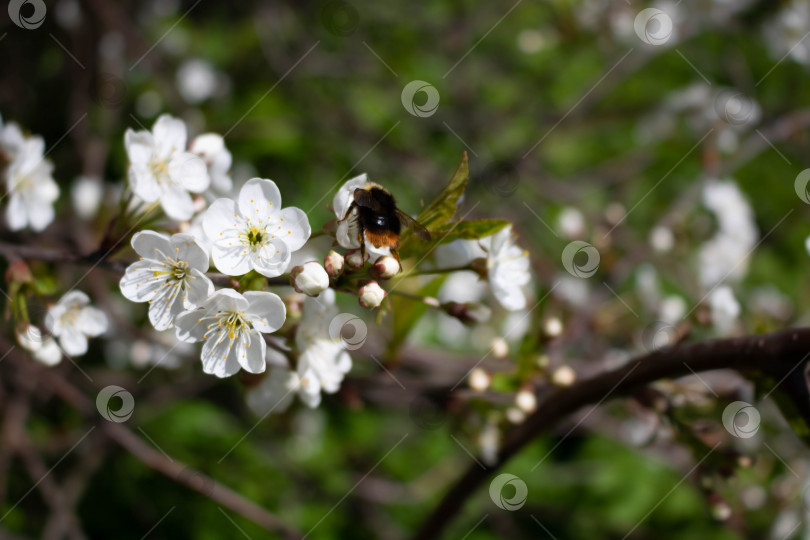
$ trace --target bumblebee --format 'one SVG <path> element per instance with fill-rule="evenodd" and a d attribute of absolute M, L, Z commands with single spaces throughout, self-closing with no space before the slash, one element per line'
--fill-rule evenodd
<path fill-rule="evenodd" d="M 399 261 L 397 250 L 399 246 L 400 234 L 403 229 L 410 228 L 422 241 L 430 241 L 430 234 L 424 226 L 398 208 L 394 197 L 388 190 L 377 184 L 369 183 L 366 187 L 355 189 L 352 202 L 344 219 L 349 219 L 356 210 L 356 218 L 361 255 L 365 260 L 365 243 L 367 242 L 376 248 L 390 248 L 391 254 Z"/>

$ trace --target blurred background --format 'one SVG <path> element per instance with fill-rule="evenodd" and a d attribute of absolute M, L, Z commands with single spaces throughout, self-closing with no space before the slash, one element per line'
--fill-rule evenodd
<path fill-rule="evenodd" d="M 91 398 L 105 384 L 119 384 L 133 391 L 138 408 L 127 426 L 160 452 L 214 478 L 313 538 L 404 538 L 414 532 L 452 480 L 477 459 L 485 461 L 512 422 L 502 411 L 514 392 L 530 382 L 542 390 L 554 368 L 569 366 L 582 378 L 650 348 L 663 319 L 670 335 L 682 317 L 693 322 L 692 338 L 771 331 L 807 321 L 807 191 L 795 179 L 808 166 L 810 113 L 810 1 L 686 0 L 651 3 L 634 0 L 562 0 L 385 2 L 341 1 L 267 2 L 48 0 L 43 21 L 27 29 L 0 15 L 0 115 L 43 137 L 61 190 L 57 222 L 43 233 L 1 231 L 5 242 L 89 252 L 97 248 L 126 177 L 125 129 L 149 129 L 162 112 L 184 119 L 192 136 L 211 131 L 225 135 L 236 185 L 256 175 L 277 181 L 286 204 L 308 210 L 314 231 L 333 216 L 326 205 L 341 182 L 364 171 L 395 193 L 402 209 L 414 215 L 439 192 L 467 151 L 472 177 L 460 212 L 469 218 L 508 218 L 532 259 L 537 310 L 514 318 L 495 312 L 491 323 L 470 329 L 439 313 L 424 314 L 391 366 L 398 384 L 361 352 L 344 388 L 315 411 L 302 406 L 259 420 L 244 404 L 245 378 L 218 381 L 201 373 L 195 352 L 177 351 L 176 369 L 149 368 L 171 345 L 141 327 L 146 315 L 120 297 L 115 274 L 98 268 L 83 286 L 117 319 L 115 332 L 93 343 L 79 370 L 66 362 L 57 371 Z M 663 413 L 641 398 L 607 404 L 580 423 L 571 418 L 527 448 L 503 470 L 526 481 L 529 497 L 519 512 L 498 508 L 485 490 L 472 496 L 445 538 L 797 538 L 806 533 L 804 491 L 810 469 L 805 449 L 767 400 L 760 409 L 764 421 L 757 438 L 732 441 L 722 460 L 701 463 L 695 431 L 721 441 L 723 405 L 732 397 L 754 398 L 753 387 L 731 372 L 663 383 L 653 390 L 672 407 Z M 24 426 L 37 459 L 31 463 L 0 447 L 0 536 L 11 538 L 267 538 L 263 528 L 154 471 L 95 431 L 63 461 L 59 459 L 90 427 L 84 417 L 55 396 L 29 389 L 24 394 L 14 369 L 0 364 L 4 438 Z M 752 226 L 740 259 L 731 262 L 737 307 L 727 324 L 709 323 L 707 267 L 727 255 L 716 241 L 722 206 Z M 446 392 L 504 333 L 512 354 L 487 360 L 497 394 L 476 402 L 465 387 Z M 559 257 L 566 244 L 579 238 L 597 247 L 601 260 L 597 279 L 584 281 L 567 274 Z M 74 281 L 85 269 L 42 263 L 58 285 Z M 736 195 L 708 203 L 707 185 L 728 180 Z M 54 496 L 32 486 L 53 465 Z M 31 18 L 37 2 L 11 2 L 8 8 Z M 369 338 L 385 353 L 386 325 Z M 83 203 L 97 201 L 102 209 L 83 212 Z"/>

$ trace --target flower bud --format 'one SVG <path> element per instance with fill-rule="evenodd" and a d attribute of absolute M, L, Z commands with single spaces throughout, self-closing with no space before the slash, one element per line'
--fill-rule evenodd
<path fill-rule="evenodd" d="M 386 296 L 387 295 L 386 291 L 382 289 L 376 281 L 371 281 L 359 288 L 359 302 L 362 307 L 370 309 L 378 307 Z"/>
<path fill-rule="evenodd" d="M 317 261 L 310 261 L 301 266 L 296 266 L 292 271 L 290 275 L 291 284 L 297 292 L 305 294 L 314 298 L 329 287 L 329 276 L 324 268 Z"/>
<path fill-rule="evenodd" d="M 569 366 L 563 365 L 555 370 L 552 375 L 552 381 L 555 385 L 564 387 L 571 386 L 575 382 L 576 378 L 576 374 L 574 370 Z"/>
<path fill-rule="evenodd" d="M 479 367 L 475 367 L 470 373 L 468 379 L 468 383 L 471 389 L 477 392 L 483 392 L 490 386 L 492 379 L 491 375 L 487 371 Z"/>
<path fill-rule="evenodd" d="M 537 399 L 534 393 L 530 387 L 523 387 L 517 394 L 515 398 L 515 405 L 523 412 L 528 414 L 533 413 L 537 406 Z"/>
<path fill-rule="evenodd" d="M 391 256 L 384 255 L 377 259 L 372 268 L 373 275 L 379 279 L 384 279 L 382 280 L 390 279 L 402 270 L 401 269 L 400 262 Z"/>
<path fill-rule="evenodd" d="M 491 352 L 495 358 L 505 358 L 509 353 L 509 345 L 503 337 L 498 336 L 492 340 L 490 347 Z"/>
<path fill-rule="evenodd" d="M 554 338 L 559 336 L 563 331 L 563 325 L 560 319 L 556 317 L 550 317 L 544 321 L 543 328 L 545 334 L 550 338 Z"/>
<path fill-rule="evenodd" d="M 330 278 L 337 279 L 342 274 L 344 266 L 344 257 L 340 254 L 332 250 L 326 256 L 324 260 L 324 267 Z"/>
<path fill-rule="evenodd" d="M 363 267 L 365 261 L 361 255 L 360 250 L 352 250 L 347 252 L 345 256 L 345 262 L 348 267 L 352 269 L 357 269 Z"/>

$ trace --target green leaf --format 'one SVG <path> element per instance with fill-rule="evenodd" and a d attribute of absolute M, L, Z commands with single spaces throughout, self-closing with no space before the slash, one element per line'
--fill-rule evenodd
<path fill-rule="evenodd" d="M 422 211 L 417 218 L 419 222 L 431 231 L 447 223 L 453 219 L 456 213 L 458 202 L 465 190 L 469 179 L 469 167 L 467 153 L 464 151 L 461 162 L 450 181 L 434 200 L 425 208 Z"/>

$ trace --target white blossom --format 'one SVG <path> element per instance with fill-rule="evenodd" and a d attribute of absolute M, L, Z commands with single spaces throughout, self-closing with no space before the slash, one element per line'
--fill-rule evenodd
<path fill-rule="evenodd" d="M 198 156 L 186 150 L 187 135 L 185 123 L 168 115 L 161 115 L 154 125 L 151 132 L 128 129 L 125 134 L 125 145 L 129 161 L 128 177 L 130 186 L 136 196 L 149 203 L 159 201 L 168 217 L 177 220 L 189 220 L 193 213 L 193 204 L 189 192 L 200 193 L 208 188 L 210 181 L 205 162 Z"/>
<path fill-rule="evenodd" d="M 206 133 L 198 136 L 193 139 L 189 146 L 189 151 L 197 155 L 203 159 L 207 167 L 208 174 L 211 182 L 211 188 L 218 193 L 222 195 L 226 195 L 230 193 L 233 188 L 233 182 L 229 174 L 232 163 L 232 156 L 225 146 L 224 139 L 221 135 L 214 133 Z"/>
<path fill-rule="evenodd" d="M 53 164 L 45 158 L 44 152 L 45 148 L 44 140 L 40 136 L 24 137 L 16 123 L 2 127 L 0 134 L 0 147 L 9 163 L 4 172 L 6 188 L 9 195 L 6 211 L 6 222 L 13 231 L 29 227 L 36 231 L 43 231 L 53 220 L 55 215 L 53 205 L 59 196 L 60 190 L 52 176 Z"/>
<path fill-rule="evenodd" d="M 194 58 L 186 61 L 181 64 L 176 74 L 177 87 L 180 93 L 187 102 L 191 104 L 197 104 L 202 102 L 211 97 L 215 92 L 217 88 L 217 73 L 209 62 L 198 58 Z"/>
<path fill-rule="evenodd" d="M 81 176 L 74 181 L 71 190 L 71 199 L 73 207 L 77 215 L 81 218 L 87 220 L 95 217 L 101 203 L 104 192 L 104 187 L 101 179 L 93 177 Z"/>
<path fill-rule="evenodd" d="M 747 199 L 732 180 L 725 181 L 710 181 L 703 190 L 703 203 L 716 217 L 718 228 L 714 236 L 701 246 L 699 253 L 699 263 L 700 281 L 704 288 L 709 289 L 719 283 L 726 281 L 739 281 L 747 273 L 750 255 L 757 241 L 759 235 L 755 224 L 753 211 Z"/>
<path fill-rule="evenodd" d="M 581 237 L 585 231 L 585 219 L 582 213 L 576 208 L 568 206 L 563 208 L 557 219 L 556 228 L 565 236 L 571 239 L 576 239 Z"/>
<path fill-rule="evenodd" d="M 217 199 L 204 214 L 203 229 L 212 241 L 212 256 L 215 266 L 222 272 L 229 275 L 242 275 L 253 269 L 267 277 L 279 276 L 287 269 L 292 253 L 302 248 L 311 234 L 311 229 L 305 213 L 297 207 L 281 208 L 281 195 L 275 183 L 270 179 L 252 178 L 241 189 L 237 201 L 225 198 Z"/>
<path fill-rule="evenodd" d="M 366 187 L 372 183 L 368 181 L 368 176 L 364 173 L 349 180 L 341 186 L 333 198 L 333 208 L 338 221 L 336 239 L 340 246 L 349 249 L 357 249 L 361 247 L 359 226 L 356 208 L 349 211 L 354 200 L 354 193 L 356 189 Z M 389 247 L 376 247 L 364 239 L 365 251 L 368 258 L 373 261 L 380 257 L 392 255 Z"/>
<path fill-rule="evenodd" d="M 806 33 L 810 25 L 810 4 L 802 0 L 792 0 L 773 17 L 764 27 L 764 32 L 766 44 L 773 58 L 781 62 L 784 57 L 789 55 L 792 60 L 804 65 L 810 65 L 810 43 L 806 39 Z"/>
<path fill-rule="evenodd" d="M 297 366 L 297 373 L 300 384 L 304 386 L 306 395 L 314 394 L 315 386 L 311 388 L 307 385 L 315 385 L 325 393 L 335 393 L 339 389 L 345 375 L 352 368 L 352 360 L 345 348 L 340 335 L 332 336 L 329 332 L 330 324 L 338 312 L 335 302 L 335 290 L 327 289 L 319 298 L 305 298 L 302 318 L 296 333 L 295 342 L 300 353 Z M 316 406 L 313 396 L 304 401 L 311 406 Z"/>
<path fill-rule="evenodd" d="M 522 310 L 526 305 L 526 297 L 523 289 L 530 281 L 529 267 L 530 263 L 527 252 L 514 244 L 514 238 L 511 225 L 491 236 L 481 239 L 480 243 L 487 254 L 488 277 L 494 296 L 503 307 L 511 311 Z"/>
<path fill-rule="evenodd" d="M 285 321 L 286 311 L 284 304 L 277 295 L 269 292 L 251 291 L 241 294 L 232 289 L 220 289 L 201 304 L 200 309 L 187 311 L 176 317 L 177 337 L 183 341 L 204 341 L 201 357 L 204 372 L 222 378 L 230 376 L 239 371 L 240 367 L 251 373 L 262 373 L 265 369 L 266 344 L 261 333 L 270 333 L 279 329 Z"/>
<path fill-rule="evenodd" d="M 740 305 L 734 296 L 732 289 L 727 285 L 720 285 L 711 292 L 708 298 L 710 309 L 712 324 L 720 335 L 728 335 L 733 330 L 741 311 Z"/>
<path fill-rule="evenodd" d="M 37 327 L 33 325 L 29 325 L 23 332 L 17 332 L 17 339 L 22 348 L 32 353 L 33 358 L 45 365 L 50 366 L 56 365 L 62 360 L 62 352 L 53 337 L 49 336 L 43 337 L 41 330 Z"/>
<path fill-rule="evenodd" d="M 108 329 L 108 320 L 103 311 L 89 305 L 91 300 L 83 291 L 69 291 L 57 303 L 49 309 L 45 319 L 46 325 L 51 334 L 57 338 L 63 351 L 70 356 L 77 356 L 85 354 L 88 348 L 88 337 L 94 337 L 102 334 Z"/>
<path fill-rule="evenodd" d="M 439 268 L 447 268 L 467 265 L 477 259 L 485 259 L 489 284 L 496 299 L 508 311 L 516 311 L 526 308 L 526 299 L 524 288 L 530 281 L 528 253 L 515 245 L 511 224 L 490 236 L 476 240 L 457 240 L 439 247 L 436 251 L 436 263 Z"/>
<path fill-rule="evenodd" d="M 134 235 L 131 244 L 141 259 L 128 267 L 119 283 L 123 295 L 130 300 L 136 302 L 149 302 L 148 314 L 151 323 L 157 331 L 171 328 L 174 320 L 181 312 L 198 306 L 214 292 L 213 282 L 205 275 L 209 265 L 209 258 L 203 248 L 197 244 L 192 236 L 185 234 L 176 234 L 171 237 L 151 231 L 143 231 Z"/>

